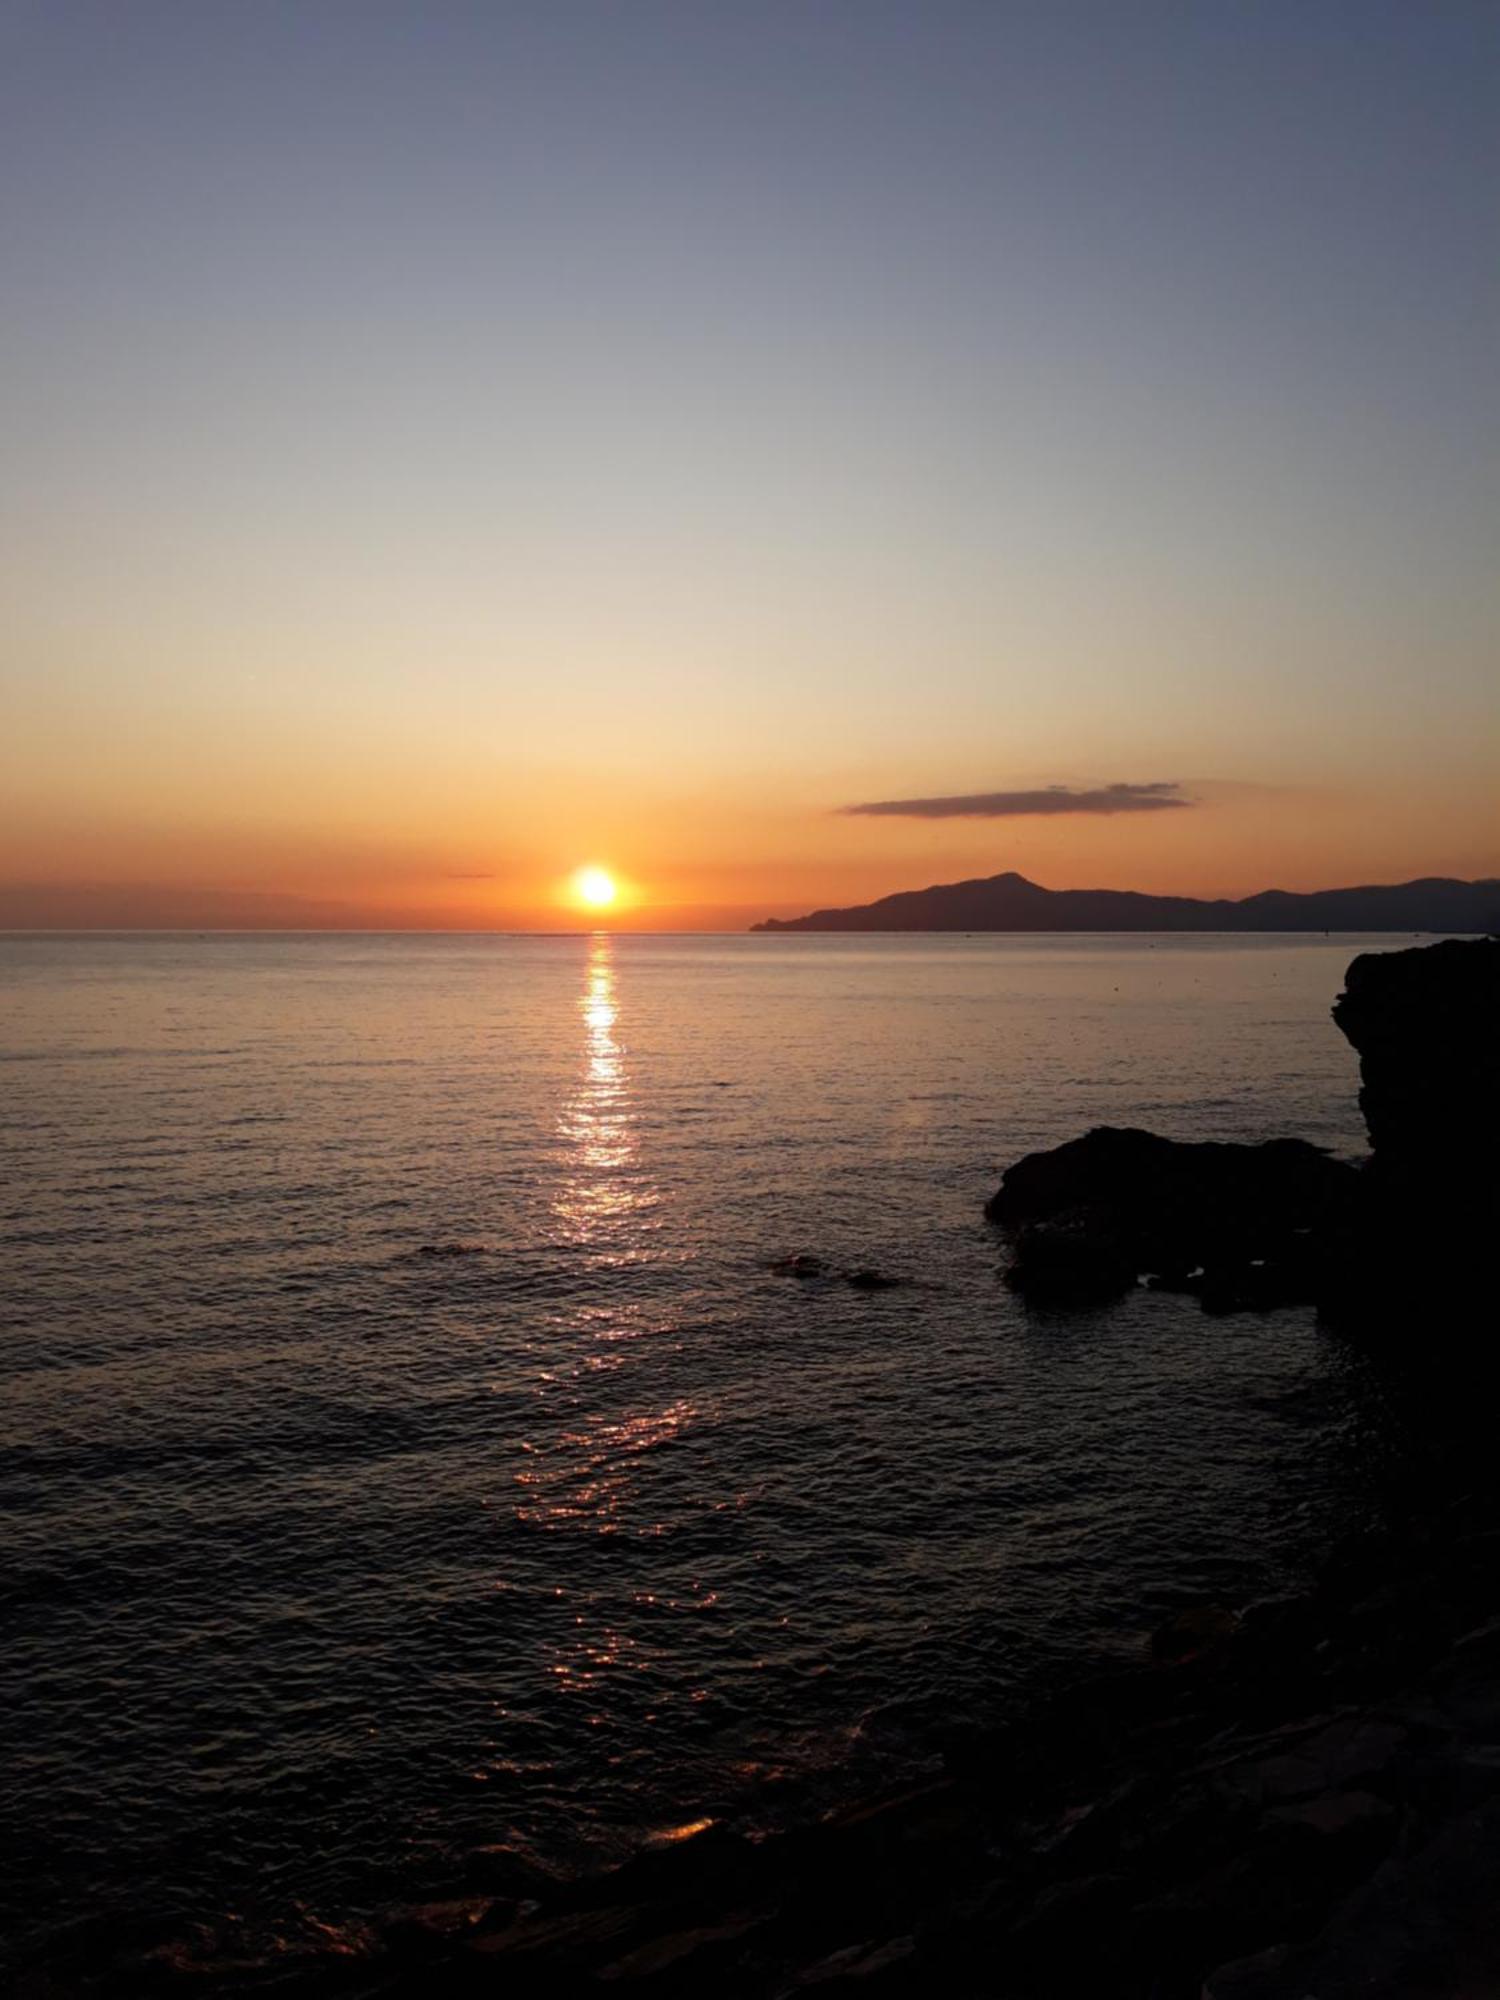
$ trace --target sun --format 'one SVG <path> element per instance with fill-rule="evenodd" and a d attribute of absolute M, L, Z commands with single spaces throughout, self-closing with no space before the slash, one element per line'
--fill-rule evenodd
<path fill-rule="evenodd" d="M 573 877 L 573 892 L 580 902 L 591 908 L 602 909 L 609 907 L 615 902 L 618 892 L 616 882 L 607 870 L 597 866 L 586 866 L 578 870 Z"/>

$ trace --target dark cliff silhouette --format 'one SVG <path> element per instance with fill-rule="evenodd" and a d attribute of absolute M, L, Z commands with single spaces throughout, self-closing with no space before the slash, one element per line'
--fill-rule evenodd
<path fill-rule="evenodd" d="M 1463 881 L 1447 878 L 1425 878 L 1398 885 L 1373 885 L 1305 893 L 1270 890 L 1239 900 L 1204 900 L 1111 890 L 1049 890 L 1012 871 L 999 875 L 893 894 L 866 905 L 817 911 L 801 918 L 763 921 L 751 927 L 758 932 L 816 931 L 1216 932 L 1427 931 L 1474 934 L 1500 929 L 1500 880 Z"/>

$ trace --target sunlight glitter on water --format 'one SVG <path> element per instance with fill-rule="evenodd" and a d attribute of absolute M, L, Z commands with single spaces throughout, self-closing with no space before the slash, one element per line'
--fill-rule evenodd
<path fill-rule="evenodd" d="M 544 1463 L 517 1472 L 513 1478 L 529 1498 L 515 1509 L 516 1518 L 531 1525 L 555 1528 L 573 1526 L 596 1532 L 615 1532 L 620 1517 L 637 1496 L 638 1483 L 632 1472 L 632 1461 L 637 1455 L 676 1440 L 697 1415 L 692 1401 L 682 1397 L 662 1411 L 644 1411 L 620 1418 L 593 1417 L 584 1429 L 563 1431 Z M 660 1532 L 660 1523 L 645 1526 L 645 1532 Z"/>
<path fill-rule="evenodd" d="M 600 932 L 590 940 L 583 990 L 578 1004 L 584 1027 L 581 1081 L 562 1109 L 557 1128 L 569 1163 L 553 1201 L 553 1212 L 569 1242 L 583 1249 L 597 1248 L 655 1201 L 654 1192 L 636 1177 L 638 1140 L 624 1049 L 615 1032 L 620 1016 L 612 938 Z"/>

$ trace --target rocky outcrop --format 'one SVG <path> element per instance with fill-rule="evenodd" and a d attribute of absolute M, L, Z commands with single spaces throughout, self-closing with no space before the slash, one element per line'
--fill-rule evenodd
<path fill-rule="evenodd" d="M 1441 1190 L 1445 1198 L 1494 1186 L 1500 1161 L 1500 937 L 1446 942 L 1401 952 L 1360 955 L 1348 968 L 1345 990 L 1333 1008 L 1334 1019 L 1360 1056 L 1360 1102 L 1379 1174 L 1402 1181 L 1406 1192 Z"/>
<path fill-rule="evenodd" d="M 1449 1344 L 1490 1345 L 1496 1288 L 1494 1246 L 1500 1234 L 1500 939 L 1484 937 L 1355 958 L 1333 1016 L 1360 1056 L 1360 1101 L 1372 1147 L 1354 1215 L 1331 1255 L 1319 1302 L 1327 1320 L 1355 1331 L 1404 1335 L 1416 1328 L 1437 1330 Z"/>
<path fill-rule="evenodd" d="M 1028 1297 L 1055 1304 L 1089 1304 L 1118 1295 L 1146 1276 L 1160 1289 L 1195 1291 L 1211 1310 L 1251 1309 L 1312 1299 L 1320 1285 L 1321 1245 L 1347 1225 L 1358 1187 L 1358 1171 L 1301 1139 L 1281 1139 L 1258 1145 L 1177 1142 L 1137 1129 L 1102 1127 L 1056 1148 L 1027 1156 L 1008 1170 L 986 1208 L 988 1218 L 1012 1229 L 1014 1254 L 1006 1280 Z"/>
<path fill-rule="evenodd" d="M 1296 1138 L 1255 1145 L 1175 1142 L 1144 1131 L 1103 1127 L 1008 1169 L 985 1214 L 1010 1232 L 1007 1284 L 1032 1301 L 1056 1307 L 1096 1305 L 1147 1281 L 1155 1289 L 1195 1292 L 1211 1312 L 1314 1302 L 1329 1322 L 1371 1332 L 1408 1326 L 1416 1313 L 1462 1327 L 1493 1308 L 1492 1244 L 1500 1230 L 1500 939 L 1484 938 L 1360 956 L 1351 965 L 1333 1016 L 1361 1057 L 1361 1104 L 1371 1139 L 1371 1159 L 1357 1169 Z"/>

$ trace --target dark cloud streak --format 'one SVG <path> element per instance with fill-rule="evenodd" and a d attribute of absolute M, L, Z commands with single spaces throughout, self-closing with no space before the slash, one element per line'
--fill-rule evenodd
<path fill-rule="evenodd" d="M 1175 783 L 1154 782 L 1145 784 L 1119 783 L 1095 789 L 1080 789 L 1064 786 L 921 799 L 895 800 L 861 803 L 838 809 L 845 816 L 880 816 L 934 819 L 963 817 L 988 818 L 1074 814 L 1110 815 L 1187 808 L 1197 803 Z"/>

